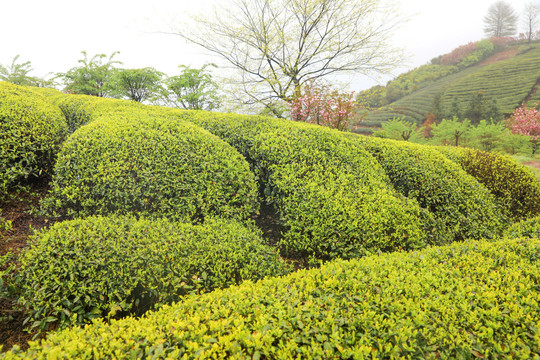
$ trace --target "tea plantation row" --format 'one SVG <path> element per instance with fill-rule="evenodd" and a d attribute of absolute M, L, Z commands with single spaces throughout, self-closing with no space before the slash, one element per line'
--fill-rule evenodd
<path fill-rule="evenodd" d="M 15 284 L 21 288 L 19 303 L 27 309 L 32 324 L 41 328 L 82 324 L 101 316 L 108 321 L 51 334 L 43 344 L 34 343 L 27 354 L 15 350 L 3 356 L 89 358 L 138 357 L 339 357 L 505 357 L 530 358 L 539 351 L 538 240 L 512 239 L 531 235 L 518 226 L 534 230 L 538 220 L 511 228 L 510 237 L 502 234 L 515 222 L 539 216 L 540 185 L 528 170 L 509 158 L 475 151 L 429 147 L 358 136 L 300 123 L 261 117 L 176 110 L 84 96 L 67 95 L 45 89 L 30 90 L 0 82 L 0 124 L 6 131 L 1 144 L 2 192 L 18 186 L 28 176 L 52 175 L 52 190 L 41 205 L 43 213 L 65 220 L 38 234 L 22 257 Z M 258 212 L 260 200 L 274 206 L 285 228 L 276 249 L 265 244 L 250 218 Z M 315 267 L 330 259 L 334 262 L 278 278 L 291 270 L 276 252 Z M 139 314 L 175 301 L 179 302 L 136 319 L 113 320 Z M 243 282 L 239 287 L 203 293 Z M 372 256 L 380 251 L 397 253 Z M 21 149 L 17 143 L 31 144 Z"/>

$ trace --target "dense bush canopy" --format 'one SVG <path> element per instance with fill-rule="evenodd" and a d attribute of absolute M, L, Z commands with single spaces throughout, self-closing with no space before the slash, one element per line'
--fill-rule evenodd
<path fill-rule="evenodd" d="M 284 275 L 288 270 L 286 265 L 272 248 L 262 243 L 259 232 L 229 221 L 215 219 L 209 220 L 202 226 L 170 222 L 166 220 L 152 220 L 113 216 L 109 217 L 92 217 L 61 222 L 35 236 L 30 247 L 20 259 L 21 295 L 19 303 L 29 310 L 30 325 L 45 329 L 50 325 L 84 324 L 97 317 L 116 317 L 127 314 L 139 314 L 160 304 L 170 303 L 189 293 L 199 293 L 240 283 L 246 279 L 258 280 L 268 276 Z"/>
<path fill-rule="evenodd" d="M 539 359 L 540 348 L 539 317 L 540 294 L 538 290 L 540 239 L 517 239 L 495 242 L 468 242 L 407 253 L 393 253 L 356 260 L 331 262 L 318 269 L 297 272 L 282 278 L 269 279 L 256 283 L 248 281 L 239 286 L 189 298 L 182 302 L 150 314 L 139 320 L 129 318 L 107 324 L 102 323 L 52 334 L 42 343 L 33 343 L 27 353 L 9 352 L 4 358 L 39 358 L 52 355 L 64 358 L 214 358 L 372 358 L 494 358 Z"/>
<path fill-rule="evenodd" d="M 104 115 L 72 134 L 60 152 L 55 168 L 55 173 L 51 195 L 43 205 L 48 212 L 70 217 L 114 213 L 138 213 L 142 215 L 171 218 L 192 222 L 202 221 L 207 215 L 216 215 L 244 220 L 259 209 L 255 179 L 244 159 L 231 147 L 206 131 L 189 123 L 151 116 L 144 112 L 138 113 L 135 107 L 130 112 L 121 110 L 108 116 Z"/>
<path fill-rule="evenodd" d="M 51 104 L 40 95 L 33 92 L 27 88 L 0 81 L 0 197 L 2 197 L 7 189 L 26 179 L 33 177 L 51 176 L 55 157 L 60 145 L 66 135 L 66 124 L 59 108 Z"/>

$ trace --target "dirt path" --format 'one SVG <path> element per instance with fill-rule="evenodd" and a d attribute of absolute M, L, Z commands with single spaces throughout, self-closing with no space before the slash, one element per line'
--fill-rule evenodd
<path fill-rule="evenodd" d="M 525 162 L 524 164 L 529 166 L 534 167 L 538 169 L 540 169 L 540 161 L 538 160 L 533 161 Z"/>

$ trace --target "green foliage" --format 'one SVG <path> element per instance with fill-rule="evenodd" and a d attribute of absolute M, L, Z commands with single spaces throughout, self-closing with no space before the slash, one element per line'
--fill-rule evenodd
<path fill-rule="evenodd" d="M 115 70 L 111 80 L 111 86 L 115 95 L 138 102 L 143 102 L 147 100 L 157 99 L 162 91 L 161 79 L 164 74 L 152 68 L 144 68 L 140 69 L 119 69 Z"/>
<path fill-rule="evenodd" d="M 414 252 L 385 254 L 357 260 L 332 262 L 318 269 L 297 272 L 282 278 L 267 279 L 257 283 L 245 282 L 240 286 L 192 297 L 140 319 L 128 318 L 108 324 L 98 320 L 94 325 L 50 334 L 43 342 L 33 342 L 25 353 L 17 349 L 5 354 L 5 359 L 57 357 L 67 359 L 94 358 L 184 358 L 323 359 L 327 358 L 346 359 L 471 359 L 475 358 L 504 359 L 540 359 L 540 335 L 538 326 L 540 294 L 538 288 L 540 243 L 538 239 L 517 239 L 494 242 L 468 242 Z"/>
<path fill-rule="evenodd" d="M 147 216 L 162 216 L 190 222 L 203 221 L 206 216 L 215 215 L 245 220 L 258 209 L 257 194 L 255 179 L 244 159 L 231 147 L 206 131 L 176 118 L 167 119 L 166 112 L 151 108 L 145 111 L 134 103 L 106 101 L 110 105 L 99 110 L 109 115 L 104 115 L 73 133 L 63 146 L 54 170 L 55 174 L 50 195 L 42 204 L 47 213 L 70 217 L 114 213 L 137 213 Z"/>
<path fill-rule="evenodd" d="M 402 119 L 403 118 L 394 118 L 389 121 L 382 124 L 382 129 L 373 133 L 374 137 L 386 138 L 390 139 L 408 141 L 414 142 L 418 142 L 422 141 L 422 135 L 417 130 L 416 124 Z"/>
<path fill-rule="evenodd" d="M 403 198 L 390 189 L 389 181 L 380 165 L 359 145 L 345 138 L 341 132 L 306 124 L 275 119 L 198 113 L 193 115 L 189 120 L 207 129 L 237 148 L 249 161 L 260 182 L 259 186 L 266 202 L 274 204 L 286 228 L 279 246 L 285 251 L 305 259 L 322 260 L 359 257 L 370 251 L 419 248 L 425 245 L 425 234 L 422 227 L 423 219 L 418 204 Z"/>
<path fill-rule="evenodd" d="M 18 303 L 28 310 L 28 325 L 45 331 L 52 325 L 63 327 L 70 324 L 85 324 L 98 317 L 117 317 L 129 314 L 139 315 L 162 304 L 178 301 L 184 294 L 205 292 L 239 283 L 246 279 L 257 280 L 269 276 L 284 275 L 289 269 L 272 248 L 262 243 L 259 231 L 250 230 L 236 223 L 215 219 L 209 220 L 202 226 L 170 222 L 163 219 L 157 220 L 137 219 L 130 217 L 91 217 L 58 223 L 35 236 L 30 247 L 20 258 L 20 272 L 21 294 Z"/>
<path fill-rule="evenodd" d="M 519 163 L 511 157 L 493 153 L 489 153 L 473 149 L 445 147 L 439 149 L 442 153 L 447 154 L 449 158 L 460 164 L 465 171 L 476 179 L 486 187 L 496 198 L 498 202 L 508 216 L 515 220 L 519 220 L 537 216 L 540 212 L 540 184 L 532 172 L 525 166 Z"/>
<path fill-rule="evenodd" d="M 0 64 L 0 81 L 4 81 L 23 86 L 39 86 L 50 85 L 50 83 L 41 78 L 30 76 L 29 74 L 32 70 L 30 61 L 22 63 L 18 63 L 19 55 L 16 55 L 13 59 L 9 67 Z"/>
<path fill-rule="evenodd" d="M 461 119 L 469 107 L 471 100 L 478 92 L 482 92 L 487 100 L 483 109 L 484 113 L 479 119 L 491 120 L 491 118 L 496 121 L 503 117 L 512 113 L 514 108 L 518 106 L 529 96 L 534 100 L 536 81 L 540 75 L 540 46 L 534 45 L 526 52 L 520 53 L 513 57 L 504 59 L 491 64 L 470 66 L 460 69 L 453 65 L 454 71 L 428 82 L 425 86 L 420 83 L 414 86 L 407 85 L 408 81 L 400 81 L 401 86 L 395 85 L 398 90 L 403 88 L 414 89 L 408 93 L 403 92 L 403 97 L 368 113 L 365 117 L 364 123 L 368 123 L 374 127 L 380 127 L 382 123 L 396 117 L 402 117 L 406 120 L 421 124 L 432 110 L 434 99 L 437 94 L 442 94 L 440 107 L 445 118 L 456 116 Z M 483 40 L 476 45 L 482 47 L 484 42 L 488 48 L 487 40 Z M 408 74 L 404 74 L 398 78 L 406 79 Z M 432 65 L 425 65 L 416 70 L 421 69 Z M 440 68 L 450 68 L 444 65 Z"/>
<path fill-rule="evenodd" d="M 531 238 L 540 239 L 540 216 L 536 216 L 536 217 L 525 219 L 521 221 L 514 224 L 507 229 L 504 236 L 511 238 Z"/>
<path fill-rule="evenodd" d="M 89 59 L 86 51 L 81 51 L 85 58 L 78 61 L 81 65 L 77 67 L 72 68 L 65 73 L 58 73 L 57 77 L 62 78 L 65 84 L 65 91 L 74 94 L 81 94 L 102 97 L 109 96 L 112 90 L 111 81 L 115 70 L 114 66 L 121 63 L 113 59 L 119 52 L 115 52 L 108 57 L 104 54 L 98 54 Z"/>
<path fill-rule="evenodd" d="M 66 124 L 59 109 L 45 100 L 41 95 L 37 94 L 26 88 L 5 82 L 0 82 L 0 198 L 4 196 L 6 191 L 10 187 L 16 186 L 19 182 L 32 177 L 44 177 L 52 175 L 52 168 L 56 154 L 66 134 Z"/>
<path fill-rule="evenodd" d="M 432 227 L 429 231 L 429 243 L 434 244 L 440 244 L 472 238 L 493 238 L 499 235 L 506 223 L 506 219 L 497 206 L 493 197 L 488 190 L 456 164 L 450 161 L 430 147 L 414 144 L 359 136 L 355 136 L 356 141 L 364 145 L 379 161 L 396 190 L 408 197 L 416 200 L 421 207 L 429 211 L 434 217 L 434 222 L 426 224 Z"/>
<path fill-rule="evenodd" d="M 510 135 L 510 131 L 507 130 L 504 123 L 482 120 L 475 126 L 471 126 L 468 133 L 469 141 L 468 145 L 483 151 L 490 151 L 501 148 L 503 142 L 506 137 Z"/>
<path fill-rule="evenodd" d="M 181 65 L 180 68 L 182 69 L 180 75 L 170 77 L 165 81 L 167 89 L 165 96 L 165 101 L 173 106 L 185 109 L 194 110 L 212 110 L 219 107 L 220 101 L 217 93 L 218 87 L 213 79 L 208 67 L 218 67 L 214 64 L 205 64 L 199 69 L 192 69 L 187 66 Z"/>
<path fill-rule="evenodd" d="M 470 54 L 464 57 L 458 65 L 458 68 L 462 69 L 473 65 L 483 60 L 489 56 L 494 53 L 494 46 L 492 42 L 488 39 L 484 39 L 476 43 L 476 49 Z"/>
<path fill-rule="evenodd" d="M 460 121 L 456 116 L 451 120 L 443 119 L 441 122 L 432 126 L 432 136 L 431 143 L 438 145 L 449 145 L 458 146 L 464 142 L 468 140 L 470 131 L 470 121 L 468 120 Z"/>

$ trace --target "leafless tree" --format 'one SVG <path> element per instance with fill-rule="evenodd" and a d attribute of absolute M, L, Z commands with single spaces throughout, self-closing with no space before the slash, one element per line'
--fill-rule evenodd
<path fill-rule="evenodd" d="M 525 5 L 524 16 L 525 34 L 527 38 L 529 44 L 534 39 L 535 35 L 538 31 L 540 24 L 540 5 L 532 2 Z"/>
<path fill-rule="evenodd" d="M 245 102 L 262 104 L 268 107 L 280 100 L 289 102 L 299 93 L 304 83 L 334 74 L 352 73 L 367 74 L 388 72 L 402 61 L 402 52 L 390 44 L 390 37 L 401 21 L 393 5 L 384 3 L 380 0 L 231 0 L 224 2 L 211 13 L 196 18 L 197 27 L 177 32 L 185 39 L 201 46 L 211 53 L 217 54 L 240 73 L 236 78 L 245 97 Z"/>
<path fill-rule="evenodd" d="M 486 15 L 484 18 L 484 31 L 487 36 L 492 37 L 501 37 L 513 35 L 516 33 L 518 16 L 514 9 L 506 2 L 501 0 L 494 3 L 490 6 Z"/>

